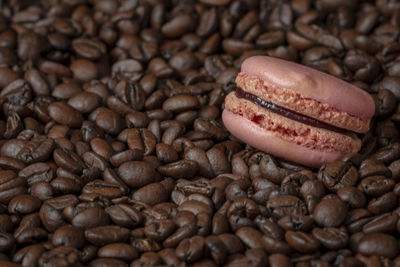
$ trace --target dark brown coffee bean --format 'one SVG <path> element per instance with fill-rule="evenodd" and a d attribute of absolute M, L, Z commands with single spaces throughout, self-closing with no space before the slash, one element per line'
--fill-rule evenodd
<path fill-rule="evenodd" d="M 124 262 L 124 261 L 116 259 L 110 258 L 98 258 L 94 260 L 89 263 L 91 264 L 87 265 L 93 267 L 108 266 L 125 267 L 129 266 Z"/>
<path fill-rule="evenodd" d="M 212 207 L 211 207 L 204 203 L 200 201 L 196 200 L 186 200 L 188 201 L 184 201 L 178 208 L 178 211 L 189 211 L 196 215 L 200 213 L 205 213 L 209 215 L 211 215 L 213 212 Z"/>
<path fill-rule="evenodd" d="M 97 253 L 98 253 L 99 257 L 106 258 L 112 258 L 119 259 L 125 261 L 131 261 L 137 258 L 138 257 L 138 253 L 136 249 L 132 246 L 127 244 L 121 243 L 112 243 L 114 244 L 109 244 L 104 246 L 99 249 Z"/>
<path fill-rule="evenodd" d="M 271 267 L 278 267 L 278 266 L 282 267 L 286 267 L 293 266 L 290 260 L 290 258 L 283 254 L 271 254 L 269 257 L 269 263 Z"/>
<path fill-rule="evenodd" d="M 358 246 L 358 251 L 365 255 L 369 256 L 374 255 L 387 257 L 392 258 L 397 254 L 398 244 L 395 238 L 389 235 L 381 233 L 369 233 L 362 237 Z"/>
<path fill-rule="evenodd" d="M 347 203 L 350 207 L 355 208 L 364 208 L 367 202 L 366 196 L 363 193 L 363 192 L 354 187 L 345 187 L 340 189 L 337 192 L 337 194 L 341 200 Z"/>
<path fill-rule="evenodd" d="M 39 199 L 30 195 L 19 195 L 13 198 L 12 198 L 8 205 L 8 209 L 9 213 L 14 214 L 28 214 L 36 211 L 40 208 L 41 202 Z"/>
<path fill-rule="evenodd" d="M 197 35 L 201 37 L 207 36 L 214 32 L 216 29 L 218 25 L 218 14 L 216 9 L 215 8 L 211 8 L 207 10 L 201 15 L 199 23 L 196 30 Z"/>
<path fill-rule="evenodd" d="M 110 222 L 107 215 L 103 208 L 97 207 L 90 207 L 80 212 L 74 216 L 71 222 L 73 226 L 85 229 L 106 225 Z"/>
<path fill-rule="evenodd" d="M 178 95 L 168 98 L 163 104 L 163 109 L 175 112 L 180 112 L 198 108 L 199 104 L 197 99 L 193 96 L 187 95 Z"/>
<path fill-rule="evenodd" d="M 196 231 L 197 230 L 195 225 L 193 224 L 188 224 L 180 228 L 171 235 L 162 243 L 164 247 L 176 247 L 183 239 L 188 238 L 195 235 Z"/>
<path fill-rule="evenodd" d="M 73 76 L 76 80 L 84 82 L 88 82 L 97 78 L 98 74 L 98 71 L 96 66 L 93 62 L 86 59 L 76 59 L 70 66 L 71 71 L 73 72 Z"/>
<path fill-rule="evenodd" d="M 371 176 L 362 180 L 359 185 L 366 194 L 372 196 L 380 196 L 392 190 L 395 184 L 394 181 L 383 176 Z"/>
<path fill-rule="evenodd" d="M 347 245 L 348 240 L 348 236 L 346 230 L 342 228 L 314 228 L 312 231 L 312 235 L 325 247 L 329 249 L 336 250 L 343 248 Z"/>
<path fill-rule="evenodd" d="M 316 222 L 318 224 L 325 227 L 335 227 L 340 226 L 345 219 L 347 214 L 347 208 L 346 204 L 337 197 L 331 196 L 331 197 L 323 199 L 316 207 L 313 214 L 314 219 Z"/>
<path fill-rule="evenodd" d="M 156 153 L 158 158 L 162 161 L 166 163 L 169 163 L 177 161 L 179 158 L 178 154 L 171 145 L 163 144 L 157 144 L 156 147 Z"/>
<path fill-rule="evenodd" d="M 82 188 L 82 192 L 84 193 L 93 194 L 99 195 L 110 199 L 117 198 L 123 196 L 126 190 L 125 190 L 123 186 L 113 183 L 108 182 L 101 180 L 95 180 L 88 183 Z"/>
<path fill-rule="evenodd" d="M 162 34 L 168 38 L 174 38 L 179 37 L 195 28 L 195 23 L 194 18 L 187 14 L 182 14 L 177 16 L 176 16 L 171 20 L 164 24 L 161 29 Z"/>
<path fill-rule="evenodd" d="M 76 110 L 70 106 L 63 102 L 54 102 L 48 106 L 48 109 L 49 115 L 52 119 L 61 124 L 64 124 L 70 127 L 77 128 L 81 126 L 83 119 L 81 114 Z"/>
<path fill-rule="evenodd" d="M 96 41 L 92 39 L 82 38 L 77 38 L 72 41 L 72 47 L 77 54 L 83 57 L 90 59 L 96 59 L 106 52 L 106 48 L 104 44 L 99 41 Z"/>
<path fill-rule="evenodd" d="M 143 220 L 144 219 L 142 214 L 132 206 L 125 204 L 120 204 L 108 207 L 107 207 L 105 211 L 106 211 L 112 221 L 116 224 L 125 227 L 135 227 L 139 225 Z"/>
<path fill-rule="evenodd" d="M 135 149 L 129 149 L 115 154 L 110 158 L 110 162 L 113 166 L 118 167 L 125 162 L 138 160 L 142 160 L 143 156 L 143 155 L 142 151 Z"/>
<path fill-rule="evenodd" d="M 13 259 L 14 262 L 19 263 L 23 266 L 33 266 L 38 263 L 37 262 L 40 257 L 47 250 L 41 245 L 31 245 L 23 248 L 17 251 L 14 256 Z"/>
<path fill-rule="evenodd" d="M 54 150 L 53 155 L 54 160 L 58 166 L 59 166 L 65 169 L 74 173 L 79 174 L 83 171 L 84 165 L 84 164 L 77 154 L 73 152 L 66 149 L 60 148 L 58 148 Z"/>
<path fill-rule="evenodd" d="M 205 0 L 201 0 L 200 2 L 207 5 L 217 6 L 221 6 L 229 4 L 232 1 L 226 0 L 219 0 L 215 1 Z"/>
<path fill-rule="evenodd" d="M 142 187 L 138 190 L 133 193 L 132 198 L 138 201 L 143 202 L 151 206 L 153 206 L 157 204 L 162 202 L 166 202 L 168 199 L 168 194 L 164 186 L 159 183 L 153 183 Z"/>
<path fill-rule="evenodd" d="M 19 176 L 25 178 L 28 185 L 31 186 L 39 182 L 49 182 L 54 178 L 55 174 L 54 170 L 50 165 L 46 163 L 39 162 L 37 163 L 31 164 L 23 169 L 18 173 Z"/>
<path fill-rule="evenodd" d="M 84 232 L 82 229 L 70 225 L 66 225 L 61 227 L 55 231 L 52 237 L 52 242 L 54 246 L 68 246 L 77 248 L 81 248 L 85 245 Z"/>
<path fill-rule="evenodd" d="M 194 176 L 197 172 L 199 167 L 196 161 L 190 160 L 185 160 L 182 160 L 172 163 L 158 167 L 158 171 L 162 174 L 168 176 L 178 179 L 179 178 L 190 178 Z"/>
<path fill-rule="evenodd" d="M 267 203 L 267 208 L 271 213 L 274 218 L 278 219 L 283 217 L 287 215 L 297 214 L 301 214 L 305 215 L 306 213 L 306 207 L 304 203 L 298 198 L 294 196 L 287 195 L 283 195 L 281 196 L 277 196 L 269 199 Z"/>
<path fill-rule="evenodd" d="M 130 187 L 137 188 L 146 185 L 155 181 L 155 171 L 153 167 L 149 163 L 138 161 L 128 161 L 119 166 L 118 170 L 118 174 L 123 181 L 127 183 Z"/>
<path fill-rule="evenodd" d="M 31 141 L 27 142 L 17 155 L 17 158 L 24 162 L 28 164 L 41 161 L 46 161 L 49 157 L 53 151 L 54 147 L 54 140 L 50 138 L 47 138 L 43 136 L 39 136 L 37 137 L 32 139 Z"/>
<path fill-rule="evenodd" d="M 321 168 L 318 174 L 318 178 L 323 182 L 326 187 L 332 191 L 336 192 L 337 190 L 346 186 L 351 186 L 355 185 L 358 179 L 358 174 L 356 169 L 348 162 L 337 161 L 325 165 Z"/>
<path fill-rule="evenodd" d="M 373 219 L 371 220 L 363 226 L 363 232 L 367 233 L 378 232 L 390 233 L 394 232 L 396 227 L 396 223 L 398 219 L 398 215 L 396 214 L 395 214 L 386 213 L 379 216 L 377 216 Z"/>
<path fill-rule="evenodd" d="M 270 253 L 281 253 L 286 254 L 291 253 L 292 249 L 285 241 L 277 240 L 273 238 L 266 235 L 265 234 L 262 238 L 262 243 L 265 250 Z"/>
<path fill-rule="evenodd" d="M 68 104 L 76 110 L 82 113 L 88 113 L 92 111 L 98 107 L 100 103 L 100 97 L 97 95 L 93 93 L 89 92 L 80 92 L 76 94 L 75 94 L 68 100 Z"/>
<path fill-rule="evenodd" d="M 15 245 L 15 241 L 14 237 L 10 234 L 6 233 L 0 233 L 0 251 L 2 252 L 6 252 L 11 250 Z"/>
<path fill-rule="evenodd" d="M 368 204 L 367 208 L 371 213 L 376 214 L 380 214 L 391 211 L 395 207 L 397 202 L 397 198 L 396 194 L 392 192 L 389 192 L 377 198 L 372 199 Z"/>
<path fill-rule="evenodd" d="M 222 46 L 225 52 L 234 56 L 238 56 L 240 55 L 247 50 L 250 50 L 254 48 L 254 45 L 248 42 L 246 42 L 242 40 L 234 38 L 228 38 L 230 39 L 226 39 L 222 42 Z"/>
<path fill-rule="evenodd" d="M 203 237 L 199 236 L 195 236 L 188 239 L 186 239 L 182 240 L 176 249 L 176 252 L 177 256 L 180 260 L 184 260 L 190 262 L 194 262 L 202 258 L 203 258 L 205 251 L 205 241 Z"/>
<path fill-rule="evenodd" d="M 172 220 L 168 219 L 163 219 L 161 220 L 154 220 L 154 221 L 147 224 L 144 229 L 144 233 L 146 237 L 157 241 L 162 241 L 164 240 L 173 233 L 176 229 L 175 223 Z"/>
<path fill-rule="evenodd" d="M 115 111 L 108 109 L 101 109 L 97 115 L 95 119 L 96 125 L 102 129 L 104 131 L 108 133 L 116 135 L 117 134 L 121 131 L 122 127 L 122 123 L 123 123 L 120 117 Z"/>
<path fill-rule="evenodd" d="M 86 240 L 97 246 L 103 246 L 107 244 L 119 242 L 126 242 L 129 238 L 129 230 L 125 228 L 122 228 L 118 226 L 113 226 L 109 225 L 111 226 L 101 226 L 85 230 L 85 236 Z"/>
<path fill-rule="evenodd" d="M 263 246 L 262 239 L 262 233 L 251 227 L 243 227 L 236 231 L 236 234 L 245 245 L 251 248 L 262 248 Z"/>
<path fill-rule="evenodd" d="M 79 264 L 79 251 L 76 249 L 71 247 L 65 246 L 61 246 L 52 249 L 46 252 L 41 255 L 38 262 L 40 267 L 41 266 L 60 266 L 61 263 L 63 265 L 61 266 L 66 266 L 75 265 Z"/>
<path fill-rule="evenodd" d="M 288 231 L 285 234 L 285 238 L 289 245 L 296 250 L 300 252 L 307 253 L 311 253 L 319 249 L 320 244 L 319 241 L 310 235 L 304 232 L 300 232 Z"/>
<path fill-rule="evenodd" d="M 293 215 L 291 216 L 285 216 L 281 218 L 278 222 L 278 225 L 282 227 L 282 228 L 286 230 L 299 231 L 308 231 L 312 229 L 313 225 L 313 220 L 311 216 L 297 215 Z"/>
<path fill-rule="evenodd" d="M 17 177 L 17 176 L 15 172 L 10 170 L 1 170 L 0 173 L 0 202 L 7 205 L 10 201 L 12 199 L 17 196 L 21 194 L 25 194 L 27 192 L 27 188 L 25 187 L 26 183 L 26 182 L 23 178 Z"/>

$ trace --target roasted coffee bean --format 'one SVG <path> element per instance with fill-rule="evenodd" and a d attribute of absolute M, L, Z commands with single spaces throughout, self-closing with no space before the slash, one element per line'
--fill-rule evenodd
<path fill-rule="evenodd" d="M 289 257 L 288 257 L 283 254 L 271 254 L 269 257 L 269 263 L 271 267 L 279 267 L 277 266 L 287 267 L 292 266 L 292 264 Z"/>
<path fill-rule="evenodd" d="M 41 221 L 44 227 L 49 231 L 53 232 L 66 223 L 62 215 L 62 211 L 65 207 L 76 205 L 79 201 L 76 196 L 72 195 L 64 195 L 58 197 L 47 200 L 43 203 L 40 209 L 39 213 Z"/>
<path fill-rule="evenodd" d="M 138 201 L 143 202 L 149 205 L 153 206 L 157 204 L 162 202 L 166 202 L 168 199 L 168 193 L 164 186 L 162 184 L 158 183 L 153 183 L 142 187 L 134 193 L 133 192 L 132 198 Z"/>
<path fill-rule="evenodd" d="M 162 26 L 161 30 L 162 34 L 168 38 L 175 38 L 179 37 L 188 32 L 189 32 L 195 28 L 195 23 L 192 17 L 188 14 L 182 14 L 180 15 L 175 17 Z"/>
<path fill-rule="evenodd" d="M 74 173 L 79 174 L 83 171 L 83 169 L 85 166 L 83 162 L 79 156 L 73 152 L 69 150 L 62 148 L 56 148 L 53 153 L 53 156 L 54 160 L 58 166 L 63 168 Z"/>
<path fill-rule="evenodd" d="M 71 266 L 79 264 L 79 251 L 76 249 L 71 247 L 65 246 L 61 246 L 54 248 L 46 252 L 41 255 L 38 262 L 40 267 L 41 266 Z"/>
<path fill-rule="evenodd" d="M 157 242 L 151 239 L 143 238 L 135 238 L 132 242 L 132 246 L 133 246 L 140 252 L 152 252 L 160 250 L 161 247 L 160 246 Z"/>
<path fill-rule="evenodd" d="M 115 224 L 126 227 L 134 227 L 140 225 L 143 220 L 144 219 L 142 214 L 137 210 L 133 207 L 126 204 L 119 204 L 113 206 L 107 207 L 105 211 L 106 211 L 110 218 Z"/>
<path fill-rule="evenodd" d="M 381 233 L 370 233 L 364 235 L 361 239 L 358 246 L 358 251 L 363 254 L 367 256 L 376 255 L 385 257 L 392 258 L 396 255 L 398 247 L 398 243 L 395 238 L 389 235 Z"/>
<path fill-rule="evenodd" d="M 13 198 L 12 198 L 8 205 L 8 209 L 9 213 L 14 214 L 28 214 L 36 211 L 40 208 L 41 202 L 39 199 L 33 196 L 29 195 L 19 195 Z"/>
<path fill-rule="evenodd" d="M 16 156 L 19 159 L 25 163 L 30 164 L 35 162 L 46 161 L 49 157 L 53 151 L 54 147 L 54 143 L 53 139 L 44 137 L 45 136 L 39 136 L 35 138 L 34 138 L 26 143 L 25 144 Z"/>
<path fill-rule="evenodd" d="M 392 190 L 394 186 L 395 182 L 391 179 L 389 179 L 383 176 L 371 176 L 366 178 L 365 178 L 360 182 L 359 186 L 367 195 L 374 196 L 380 196 Z"/>
<path fill-rule="evenodd" d="M 213 212 L 212 207 L 198 200 L 186 200 L 188 201 L 184 201 L 178 208 L 178 211 L 189 211 L 196 215 L 200 213 L 205 213 L 209 215 L 212 215 Z"/>
<path fill-rule="evenodd" d="M 398 215 L 396 214 L 395 214 L 386 213 L 379 216 L 377 216 L 373 219 L 371 220 L 363 226 L 363 232 L 367 233 L 378 232 L 390 233 L 394 232 L 396 227 L 396 223 L 398 219 Z"/>
<path fill-rule="evenodd" d="M 143 154 L 142 151 L 134 149 L 134 150 L 129 149 L 118 153 L 116 153 L 110 157 L 110 162 L 114 167 L 118 167 L 125 162 L 130 161 L 140 160 L 143 158 Z"/>
<path fill-rule="evenodd" d="M 340 226 L 345 219 L 347 214 L 347 207 L 345 203 L 335 196 L 329 196 L 322 200 L 316 207 L 313 214 L 314 219 L 319 226 L 330 227 L 335 227 Z"/>
<path fill-rule="evenodd" d="M 107 215 L 103 208 L 99 207 L 90 207 L 78 213 L 76 212 L 78 211 L 73 211 L 73 216 L 74 216 L 71 222 L 73 226 L 85 229 L 106 225 L 110 222 Z"/>
<path fill-rule="evenodd" d="M 105 132 L 114 135 L 118 134 L 122 129 L 123 123 L 123 122 L 120 116 L 114 111 L 109 109 L 103 108 L 99 109 L 101 110 L 94 110 L 91 114 L 94 112 L 98 111 L 98 112 L 94 120 L 95 120 L 96 125 Z"/>
<path fill-rule="evenodd" d="M 243 227 L 238 230 L 235 233 L 247 247 L 254 248 L 261 248 L 263 247 L 262 238 L 262 233 L 251 227 Z"/>
<path fill-rule="evenodd" d="M 0 246 L 0 251 L 2 252 L 6 252 L 11 250 L 15 245 L 15 241 L 14 237 L 10 234 L 6 233 L 0 233 L 0 241 L 1 239 Z"/>
<path fill-rule="evenodd" d="M 206 239 L 206 245 L 208 249 L 208 252 L 213 260 L 219 265 L 223 264 L 227 259 L 227 250 L 224 243 L 218 238 L 220 237 L 212 236 L 208 236 Z"/>
<path fill-rule="evenodd" d="M 97 252 L 100 257 L 105 258 L 114 258 L 129 262 L 137 258 L 138 257 L 138 253 L 136 249 L 130 245 L 122 243 L 112 243 L 114 244 L 109 244 L 102 247 Z"/>
<path fill-rule="evenodd" d="M 52 237 L 52 242 L 54 246 L 68 246 L 78 248 L 82 248 L 85 244 L 84 231 L 81 229 L 70 225 L 66 225 L 61 227 L 55 231 Z"/>
<path fill-rule="evenodd" d="M 162 241 L 164 240 L 173 233 L 176 229 L 175 224 L 172 220 L 168 219 L 165 219 L 161 220 L 155 220 L 147 224 L 144 229 L 144 233 L 146 237 L 157 241 Z"/>
<path fill-rule="evenodd" d="M 271 213 L 274 218 L 278 219 L 283 217 L 287 215 L 298 214 L 306 215 L 306 207 L 302 200 L 294 196 L 286 195 L 281 195 L 283 196 L 278 196 L 271 198 L 267 201 L 267 208 Z"/>
<path fill-rule="evenodd" d="M 346 230 L 342 228 L 314 228 L 312 231 L 312 235 L 325 247 L 332 250 L 337 250 L 343 248 L 347 245 L 348 240 L 348 236 Z"/>
<path fill-rule="evenodd" d="M 26 181 L 22 178 L 18 177 L 17 176 L 15 172 L 10 170 L 1 170 L 0 173 L 0 202 L 4 204 L 8 204 L 15 196 L 26 193 L 27 191 L 26 185 Z"/>
<path fill-rule="evenodd" d="M 184 159 L 179 161 L 158 167 L 158 171 L 162 174 L 168 176 L 178 179 L 179 178 L 190 178 L 196 175 L 196 174 L 198 170 L 199 166 L 197 162 L 192 160 L 188 160 Z"/>
<path fill-rule="evenodd" d="M 143 161 L 128 161 L 119 166 L 118 170 L 118 174 L 123 181 L 128 185 L 133 188 L 137 188 L 151 183 L 155 181 L 156 176 L 154 168 L 148 163 Z"/>
<path fill-rule="evenodd" d="M 346 186 L 351 186 L 355 185 L 358 179 L 358 174 L 356 169 L 348 162 L 337 161 L 335 162 L 329 163 L 323 166 L 318 173 L 318 177 L 324 184 L 329 190 L 336 192 L 337 190 Z"/>
<path fill-rule="evenodd" d="M 282 227 L 282 228 L 286 230 L 299 231 L 308 231 L 312 229 L 313 225 L 313 220 L 311 216 L 299 215 L 295 215 L 295 214 L 291 216 L 285 216 L 281 218 L 278 222 L 278 225 Z"/>
<path fill-rule="evenodd" d="M 101 226 L 85 230 L 85 237 L 87 241 L 95 245 L 99 246 L 103 246 L 107 244 L 119 242 L 126 242 L 129 238 L 129 230 L 125 228 L 122 228 L 118 226 L 113 226 L 109 225 L 111 226 Z"/>
<path fill-rule="evenodd" d="M 205 251 L 205 241 L 203 237 L 199 236 L 195 236 L 188 239 L 186 239 L 182 240 L 176 249 L 176 252 L 177 256 L 180 260 L 184 260 L 190 262 L 194 262 L 204 257 Z"/>
<path fill-rule="evenodd" d="M 300 252 L 305 253 L 310 253 L 314 252 L 318 250 L 320 245 L 319 241 L 307 233 L 298 231 L 298 232 L 291 231 L 287 231 L 285 234 L 285 239 L 291 247 Z"/>
<path fill-rule="evenodd" d="M 124 261 L 116 259 L 110 258 L 98 258 L 90 262 L 89 266 L 111 266 L 126 267 L 128 266 Z"/>
<path fill-rule="evenodd" d="M 68 100 L 68 104 L 76 110 L 82 113 L 88 113 L 92 111 L 99 106 L 100 102 L 100 97 L 97 95 L 93 93 L 89 92 L 80 92 L 76 94 L 75 94 Z"/>
<path fill-rule="evenodd" d="M 70 106 L 63 102 L 54 102 L 48 106 L 48 109 L 49 115 L 52 119 L 61 124 L 64 124 L 70 127 L 77 128 L 81 126 L 83 119 L 82 115 L 76 110 Z"/>
<path fill-rule="evenodd" d="M 346 187 L 339 189 L 337 192 L 337 194 L 341 200 L 347 203 L 350 207 L 355 208 L 362 208 L 366 205 L 367 201 L 366 197 L 363 192 L 358 189 L 354 187 Z"/>
<path fill-rule="evenodd" d="M 376 214 L 380 214 L 391 211 L 391 210 L 395 208 L 397 202 L 397 198 L 396 194 L 392 192 L 389 192 L 377 198 L 372 199 L 368 204 L 367 208 L 371 213 Z"/>
<path fill-rule="evenodd" d="M 19 263 L 23 266 L 33 266 L 38 263 L 37 262 L 40 257 L 47 250 L 41 245 L 32 245 L 24 247 L 16 252 L 13 258 L 13 262 Z"/>

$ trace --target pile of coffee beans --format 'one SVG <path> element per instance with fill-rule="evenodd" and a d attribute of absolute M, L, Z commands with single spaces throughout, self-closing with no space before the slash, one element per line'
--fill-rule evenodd
<path fill-rule="evenodd" d="M 222 266 L 237 267 L 342 266 L 400 266 L 400 3 L 394 0 L 49 0 L 0 0 L 0 266 L 60 267 L 69 266 Z M 301 63 L 348 81 L 370 93 L 376 102 L 376 113 L 369 132 L 361 137 L 363 144 L 359 153 L 343 161 L 332 162 L 318 169 L 305 168 L 258 151 L 238 141 L 226 131 L 220 118 L 225 95 L 235 88 L 234 80 L 244 59 L 254 55 L 267 55 Z"/>

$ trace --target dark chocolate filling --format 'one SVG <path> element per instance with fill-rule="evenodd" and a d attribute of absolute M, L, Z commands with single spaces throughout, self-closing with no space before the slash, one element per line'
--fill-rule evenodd
<path fill-rule="evenodd" d="M 310 117 L 288 109 L 282 107 L 270 102 L 263 100 L 263 99 L 245 91 L 238 86 L 236 89 L 236 95 L 237 97 L 246 99 L 264 108 L 268 109 L 268 110 L 277 114 L 296 121 L 315 127 L 321 128 L 340 133 L 344 133 L 348 131 L 315 119 Z"/>

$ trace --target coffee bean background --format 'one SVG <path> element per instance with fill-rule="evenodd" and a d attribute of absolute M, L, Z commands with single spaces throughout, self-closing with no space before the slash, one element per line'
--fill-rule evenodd
<path fill-rule="evenodd" d="M 60 267 L 67 266 L 221 266 L 237 267 L 341 266 L 400 266 L 400 105 L 400 4 L 394 0 L 187 0 L 183 1 L 171 0 L 9 0 L 0 2 L 0 266 Z M 376 113 L 369 132 L 360 136 L 363 144 L 359 153 L 342 161 L 332 162 L 318 169 L 305 168 L 258 151 L 238 141 L 226 131 L 220 119 L 225 95 L 235 88 L 234 80 L 244 59 L 254 55 L 267 55 L 301 63 L 352 83 L 371 94 L 376 104 Z"/>

